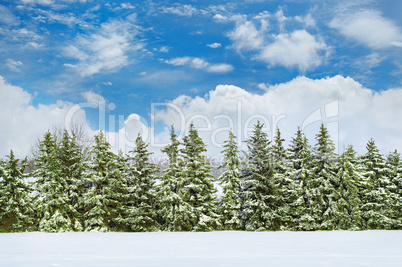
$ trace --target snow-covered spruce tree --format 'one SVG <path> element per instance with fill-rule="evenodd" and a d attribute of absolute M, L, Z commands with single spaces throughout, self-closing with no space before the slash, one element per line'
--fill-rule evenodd
<path fill-rule="evenodd" d="M 338 166 L 337 165 L 337 156 L 335 153 L 335 147 L 334 143 L 331 139 L 328 131 L 322 122 L 319 132 L 316 136 L 316 145 L 314 149 L 313 161 L 312 161 L 314 176 L 310 181 L 309 192 L 309 198 L 311 199 L 310 214 L 314 219 L 318 229 L 323 230 L 332 230 L 336 228 L 337 221 L 335 217 L 335 205 L 337 200 L 336 197 L 335 190 L 339 185 L 339 183 L 336 175 Z"/>
<path fill-rule="evenodd" d="M 289 175 L 291 181 L 288 192 L 290 194 L 286 197 L 286 201 L 289 207 L 289 214 L 291 217 L 291 221 L 288 225 L 287 230 L 299 230 L 308 231 L 318 229 L 314 219 L 310 216 L 311 200 L 308 195 L 309 187 L 310 183 L 309 182 L 313 175 L 311 164 L 312 160 L 311 149 L 305 136 L 299 127 L 295 135 L 291 140 L 289 148 L 288 150 L 291 167 Z"/>
<path fill-rule="evenodd" d="M 36 230 L 34 219 L 34 212 L 32 203 L 32 199 L 30 195 L 30 186 L 23 180 L 28 177 L 24 172 L 27 165 L 27 159 L 22 160 L 21 162 L 15 158 L 13 151 L 11 150 L 8 156 L 8 162 L 0 161 L 0 178 L 1 176 L 0 185 L 0 232 L 4 231 L 9 232 L 17 232 L 32 231 Z"/>
<path fill-rule="evenodd" d="M 71 214 L 75 214 L 75 209 L 70 203 L 67 192 L 68 185 L 66 180 L 62 173 L 61 162 L 58 154 L 57 147 L 52 134 L 48 131 L 39 145 L 39 151 L 35 158 L 35 165 L 39 168 L 32 173 L 35 178 L 36 176 L 35 189 L 37 192 L 35 204 L 35 209 L 37 216 L 39 219 L 39 230 L 47 232 L 59 232 L 74 231 L 74 223 L 71 219 Z"/>
<path fill-rule="evenodd" d="M 248 231 L 258 231 L 271 230 L 275 228 L 274 221 L 277 216 L 275 208 L 275 204 L 277 203 L 277 198 L 274 186 L 273 179 L 274 172 L 270 156 L 270 141 L 268 140 L 268 136 L 263 130 L 263 125 L 258 121 L 253 130 L 253 134 L 247 141 L 248 150 L 246 154 L 246 166 L 243 171 L 242 180 L 242 189 L 241 198 L 242 202 L 241 209 L 241 217 L 244 229 Z"/>
<path fill-rule="evenodd" d="M 276 215 L 274 219 L 274 226 L 273 230 L 288 230 L 291 226 L 292 218 L 290 214 L 290 207 L 287 202 L 292 192 L 290 187 L 292 180 L 290 176 L 292 171 L 290 167 L 289 158 L 289 154 L 286 150 L 283 145 L 284 139 L 280 136 L 282 135 L 278 127 L 274 138 L 272 147 L 271 151 L 272 159 L 271 157 L 274 174 L 273 179 L 274 185 L 274 193 L 276 196 L 276 201 L 275 205 Z"/>
<path fill-rule="evenodd" d="M 129 152 L 133 155 L 128 157 L 129 166 L 127 176 L 128 184 L 126 185 L 128 190 L 128 195 L 125 202 L 125 205 L 121 221 L 129 231 L 144 232 L 154 231 L 158 230 L 157 215 L 155 208 L 156 201 L 155 180 L 156 179 L 155 174 L 158 170 L 156 165 L 150 162 L 149 156 L 153 153 L 148 152 L 146 143 L 142 139 L 141 135 L 139 134 L 135 141 L 135 149 Z"/>
<path fill-rule="evenodd" d="M 118 216 L 118 213 L 121 209 L 122 198 L 121 191 L 123 187 L 122 176 L 120 169 L 118 157 L 110 151 L 110 145 L 106 140 L 105 136 L 101 130 L 98 135 L 95 136 L 95 142 L 92 153 L 92 159 L 85 174 L 91 186 L 85 197 L 85 201 L 86 209 L 84 227 L 85 225 L 85 231 L 94 231 L 105 232 L 115 230 L 116 226 L 115 220 Z"/>
<path fill-rule="evenodd" d="M 161 183 L 157 187 L 157 202 L 159 213 L 159 219 L 161 227 L 161 230 L 168 231 L 182 231 L 192 229 L 192 222 L 196 221 L 196 217 L 192 212 L 193 207 L 182 199 L 181 191 L 184 185 L 183 176 L 183 162 L 179 154 L 180 141 L 179 141 L 172 125 L 170 136 L 171 143 L 161 150 L 162 152 L 167 154 L 168 158 L 167 167 L 161 179 Z"/>
<path fill-rule="evenodd" d="M 374 140 L 370 139 L 366 146 L 367 151 L 366 154 L 361 157 L 361 162 L 363 170 L 363 175 L 365 178 L 363 185 L 363 189 L 361 193 L 362 204 L 361 208 L 362 212 L 362 217 L 365 222 L 366 229 L 391 229 L 392 225 L 392 221 L 387 216 L 387 209 L 389 209 L 389 202 L 390 200 L 388 191 L 386 189 L 388 185 L 389 181 L 386 176 L 387 169 L 385 160 L 379 152 Z"/>
<path fill-rule="evenodd" d="M 389 195 L 390 202 L 388 203 L 389 207 L 386 212 L 387 217 L 391 220 L 391 229 L 402 229 L 402 211 L 401 213 L 402 207 L 402 161 L 399 153 L 395 150 L 394 152 L 390 153 L 387 159 L 387 173 L 389 181 L 387 188 Z"/>
<path fill-rule="evenodd" d="M 84 158 L 82 152 L 82 148 L 78 143 L 77 139 L 74 132 L 71 137 L 67 130 L 64 130 L 61 141 L 57 148 L 58 156 L 60 161 L 61 175 L 66 180 L 66 185 L 65 192 L 72 208 L 69 217 L 74 226 L 74 231 L 83 231 L 84 215 L 84 196 L 86 188 L 86 185 L 83 177 L 85 166 Z"/>
<path fill-rule="evenodd" d="M 219 178 L 223 191 L 219 207 L 219 213 L 221 216 L 221 222 L 223 230 L 242 230 L 242 225 L 239 216 L 241 202 L 240 201 L 240 177 L 241 173 L 240 166 L 239 150 L 236 141 L 236 137 L 231 130 L 229 133 L 229 138 L 223 145 L 224 148 L 222 152 L 224 155 L 225 162 L 220 167 L 226 169 Z"/>
<path fill-rule="evenodd" d="M 361 215 L 361 201 L 359 195 L 359 190 L 362 180 L 362 176 L 358 164 L 356 153 L 353 148 L 353 146 L 348 146 L 347 148 L 339 158 L 340 166 L 338 170 L 337 177 L 339 181 L 339 187 L 335 190 L 336 202 L 334 206 L 334 220 L 336 223 L 336 230 L 360 230 L 363 226 L 363 221 Z"/>
<path fill-rule="evenodd" d="M 188 135 L 183 138 L 183 149 L 181 149 L 181 154 L 183 158 L 184 164 L 182 175 L 183 179 L 182 187 L 179 192 L 179 194 L 185 202 L 189 204 L 189 206 L 182 206 L 186 209 L 181 211 L 181 214 L 187 222 L 183 222 L 183 226 L 190 225 L 191 223 L 191 228 L 183 229 L 189 231 L 208 231 L 216 229 L 220 225 L 219 221 L 219 217 L 216 212 L 217 203 L 216 196 L 217 191 L 213 183 L 213 177 L 211 173 L 211 169 L 203 153 L 206 152 L 206 147 L 199 135 L 192 122 L 189 128 Z M 186 208 L 191 207 L 191 209 Z"/>

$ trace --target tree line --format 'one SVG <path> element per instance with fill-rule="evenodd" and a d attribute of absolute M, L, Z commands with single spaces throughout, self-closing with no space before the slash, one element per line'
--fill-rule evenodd
<path fill-rule="evenodd" d="M 189 128 L 188 134 L 180 141 L 172 125 L 169 144 L 161 150 L 168 156 L 167 166 L 159 176 L 159 166 L 151 162 L 148 146 L 138 134 L 134 149 L 126 154 L 113 154 L 102 130 L 94 138 L 91 152 L 87 153 L 75 132 L 64 131 L 60 138 L 48 131 L 40 142 L 34 157 L 34 170 L 27 172 L 28 161 L 16 159 L 12 149 L 6 160 L 0 160 L 0 232 L 40 231 L 49 232 L 87 231 L 114 231 L 133 232 L 160 231 L 200 231 L 223 230 L 269 231 L 286 230 L 294 231 L 339 230 L 402 229 L 401 203 L 402 183 L 402 161 L 398 152 L 394 151 L 386 157 L 381 156 L 373 138 L 367 143 L 365 155 L 358 156 L 351 145 L 340 155 L 335 154 L 335 146 L 323 123 L 315 138 L 316 144 L 312 147 L 300 127 L 291 139 L 288 148 L 284 148 L 284 141 L 278 128 L 272 141 L 263 130 L 263 125 L 259 121 L 253 128 L 252 136 L 245 141 L 248 148 L 242 159 L 234 135 L 231 131 L 223 149 L 224 162 L 220 167 L 223 171 L 219 178 L 214 178 L 205 155 L 206 146 L 192 123 Z M 216 183 L 222 187 L 223 193 L 218 197 Z"/>

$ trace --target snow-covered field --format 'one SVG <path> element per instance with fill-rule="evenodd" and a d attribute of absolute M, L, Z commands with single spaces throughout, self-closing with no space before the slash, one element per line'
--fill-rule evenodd
<path fill-rule="evenodd" d="M 356 232 L 334 231 L 332 232 L 228 232 L 190 233 L 61 233 L 54 234 L 43 233 L 0 234 L 0 266 L 357 266 L 361 265 L 378 266 L 402 266 L 402 231 L 370 231 Z"/>

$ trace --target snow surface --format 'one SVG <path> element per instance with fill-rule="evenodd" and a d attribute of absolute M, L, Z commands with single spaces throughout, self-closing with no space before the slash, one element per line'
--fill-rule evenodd
<path fill-rule="evenodd" d="M 376 266 L 402 266 L 402 231 L 373 231 L 351 232 L 343 231 L 321 232 L 226 232 L 188 233 L 189 232 L 174 233 L 161 232 L 153 233 L 59 233 L 53 234 L 36 232 L 32 233 L 0 234 L 0 266 L 357 266 L 361 265 Z"/>

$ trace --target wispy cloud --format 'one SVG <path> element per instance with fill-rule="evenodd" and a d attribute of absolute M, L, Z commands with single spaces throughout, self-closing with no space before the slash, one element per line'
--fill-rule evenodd
<path fill-rule="evenodd" d="M 16 72 L 20 72 L 20 66 L 21 68 L 24 64 L 20 61 L 16 61 L 12 59 L 7 59 L 7 61 L 6 66 L 11 70 Z"/>
<path fill-rule="evenodd" d="M 188 4 L 182 5 L 176 4 L 175 6 L 169 7 L 163 7 L 162 9 L 162 13 L 166 13 L 173 14 L 181 16 L 191 16 L 197 13 L 198 10 L 194 7 L 191 5 L 186 5 Z"/>
<path fill-rule="evenodd" d="M 81 95 L 85 100 L 85 101 L 93 103 L 99 103 L 101 101 L 105 101 L 105 98 L 99 94 L 96 93 L 92 91 L 89 91 L 81 93 Z M 111 83 L 110 84 L 111 86 Z"/>
<path fill-rule="evenodd" d="M 234 69 L 232 65 L 224 63 L 213 64 L 208 62 L 201 58 L 195 57 L 177 57 L 179 58 L 174 58 L 170 60 L 165 60 L 165 63 L 170 64 L 176 66 L 188 66 L 192 68 L 197 69 L 203 70 L 207 72 L 216 73 L 225 73 L 230 72 Z"/>
<path fill-rule="evenodd" d="M 391 20 L 382 16 L 382 15 L 379 11 L 370 9 L 368 10 L 364 10 L 339 14 L 329 23 L 329 26 L 336 29 L 345 36 L 371 48 L 376 49 L 380 49 L 392 47 L 402 47 L 402 30 Z"/>
<path fill-rule="evenodd" d="M 6 7 L 2 5 L 0 5 L 0 14 L 1 14 L 0 18 L 0 22 L 9 25 L 17 25 L 20 23 L 20 19 L 16 16 Z"/>
<path fill-rule="evenodd" d="M 115 20 L 111 22 L 103 23 L 93 34 L 78 36 L 72 44 L 65 48 L 65 52 L 67 56 L 74 58 L 78 60 L 77 64 L 66 63 L 65 66 L 76 69 L 83 77 L 92 75 L 101 72 L 113 72 L 129 64 L 129 58 L 127 54 L 130 51 L 141 49 L 143 45 L 134 39 L 138 33 L 138 29 L 132 21 L 125 21 Z"/>

